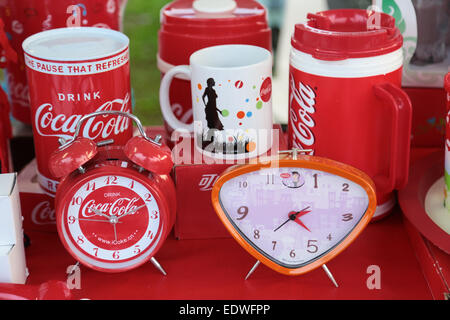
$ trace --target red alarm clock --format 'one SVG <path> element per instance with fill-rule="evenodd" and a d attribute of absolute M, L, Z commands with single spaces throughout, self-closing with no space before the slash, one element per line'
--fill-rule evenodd
<path fill-rule="evenodd" d="M 67 142 L 62 141 L 61 147 L 50 156 L 50 169 L 52 174 L 59 178 L 64 177 L 58 187 L 55 202 L 57 227 L 60 238 L 68 252 L 80 263 L 96 270 L 107 272 L 121 272 L 135 268 L 150 260 L 164 275 L 165 272 L 154 257 L 167 237 L 174 224 L 176 208 L 176 196 L 174 184 L 169 175 L 173 165 L 170 149 L 160 143 L 160 135 L 153 139 L 148 138 L 138 118 L 128 113 L 116 111 L 100 111 L 82 117 L 78 123 L 73 138 Z M 132 138 L 123 146 L 115 146 L 113 139 L 96 143 L 89 139 L 79 136 L 82 123 L 91 117 L 113 115 L 133 119 L 141 134 Z"/>

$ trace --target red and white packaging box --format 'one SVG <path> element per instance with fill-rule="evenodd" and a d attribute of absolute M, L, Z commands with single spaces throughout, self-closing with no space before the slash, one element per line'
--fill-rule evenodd
<path fill-rule="evenodd" d="M 211 201 L 211 191 L 215 182 L 222 173 L 228 168 L 238 163 L 224 160 L 221 163 L 208 164 L 204 162 L 212 163 L 211 159 L 206 160 L 194 146 L 193 138 L 191 141 L 191 159 L 202 159 L 201 163 L 197 164 L 181 164 L 177 159 L 177 145 L 173 150 L 175 165 L 173 172 L 173 177 L 176 185 L 177 199 L 177 216 L 174 229 L 174 235 L 178 240 L 199 239 L 230 238 L 231 236 L 218 218 L 213 208 Z M 287 141 L 286 136 L 283 132 L 280 125 L 274 125 L 274 142 L 277 138 L 278 144 L 274 143 L 272 149 L 268 153 L 261 156 L 261 158 L 269 157 L 277 155 L 279 150 L 287 150 Z"/>
<path fill-rule="evenodd" d="M 16 173 L 0 174 L 0 245 L 10 245 L 23 241 L 21 206 L 19 196 L 18 186 Z"/>
<path fill-rule="evenodd" d="M 19 173 L 18 180 L 20 195 L 20 199 L 22 208 L 22 212 L 24 219 L 23 223 L 25 232 L 32 231 L 57 232 L 56 225 L 56 219 L 54 205 L 54 198 L 46 194 L 39 185 L 37 175 L 37 163 L 35 158 Z"/>
<path fill-rule="evenodd" d="M 28 274 L 26 267 L 26 263 L 24 246 L 21 209 L 19 198 L 19 193 L 16 173 L 10 174 L 1 174 L 0 177 L 0 283 L 9 283 L 24 284 Z"/>

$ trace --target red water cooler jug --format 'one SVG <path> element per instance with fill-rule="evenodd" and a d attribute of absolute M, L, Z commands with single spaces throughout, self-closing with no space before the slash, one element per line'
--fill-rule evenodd
<path fill-rule="evenodd" d="M 271 31 L 268 25 L 266 9 L 255 0 L 179 0 L 171 2 L 161 10 L 161 24 L 159 35 L 158 67 L 163 75 L 174 66 L 189 64 L 189 56 L 196 51 L 211 46 L 226 44 L 245 44 L 259 46 L 271 50 Z M 185 123 L 193 122 L 192 113 L 191 90 L 189 80 L 180 77 L 173 80 L 170 92 L 170 100 L 175 114 L 179 120 Z M 166 128 L 169 133 L 178 128 L 172 128 L 166 123 Z"/>

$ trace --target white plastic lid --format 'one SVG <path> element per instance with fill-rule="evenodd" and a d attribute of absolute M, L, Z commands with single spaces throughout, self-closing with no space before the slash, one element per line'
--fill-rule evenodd
<path fill-rule="evenodd" d="M 84 27 L 78 28 L 65 28 L 55 29 L 38 33 L 27 38 L 23 43 L 23 48 L 26 53 L 38 58 L 59 61 L 80 61 L 96 59 L 107 57 L 118 53 L 125 49 L 129 44 L 129 40 L 127 36 L 117 31 L 102 28 Z"/>
<path fill-rule="evenodd" d="M 230 12 L 236 9 L 237 5 L 235 0 L 197 0 L 193 2 L 193 6 L 194 10 L 201 13 L 218 14 Z"/>

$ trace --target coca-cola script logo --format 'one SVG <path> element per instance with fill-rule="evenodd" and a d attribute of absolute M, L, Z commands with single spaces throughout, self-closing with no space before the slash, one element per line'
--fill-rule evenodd
<path fill-rule="evenodd" d="M 13 74 L 9 73 L 11 74 L 8 74 L 8 81 L 9 93 L 11 101 L 22 106 L 27 107 L 29 106 L 29 91 L 27 83 L 17 82 Z"/>
<path fill-rule="evenodd" d="M 50 103 L 44 103 L 37 108 L 35 115 L 35 129 L 40 136 L 55 137 L 66 139 L 70 139 L 75 132 L 77 124 L 83 115 L 74 114 L 69 116 L 55 112 L 54 106 Z M 82 136 L 91 139 L 98 139 L 96 138 L 106 139 L 112 135 L 117 135 L 126 131 L 129 126 L 129 119 L 121 116 L 114 117 L 108 116 L 99 116 L 97 117 L 88 119 L 85 123 L 81 132 Z M 117 106 L 120 106 L 119 111 L 129 112 L 129 94 L 127 93 L 124 99 L 117 99 L 106 102 L 94 111 L 105 111 L 118 110 Z"/>
<path fill-rule="evenodd" d="M 290 111 L 290 126 L 292 129 L 293 146 L 301 149 L 312 149 L 315 142 L 315 137 L 312 129 L 315 127 L 315 123 L 311 115 L 315 113 L 316 95 L 313 89 L 308 85 L 306 85 L 299 81 L 297 86 L 293 75 L 291 75 L 290 84 L 290 95 L 289 99 Z M 313 151 L 308 154 L 314 155 L 314 151 Z"/>
<path fill-rule="evenodd" d="M 36 205 L 34 209 L 32 210 L 31 217 L 32 222 L 36 225 L 43 225 L 56 224 L 55 210 L 52 206 L 50 202 L 51 201 L 43 201 Z"/>
<path fill-rule="evenodd" d="M 135 210 L 137 207 L 136 202 L 140 201 L 138 197 L 130 198 L 123 197 L 119 198 L 112 202 L 97 202 L 94 198 L 86 202 L 81 211 L 81 215 L 86 218 L 90 218 L 98 215 L 92 209 L 92 208 L 101 212 L 107 215 L 119 217 L 126 214 L 131 211 Z M 129 214 L 132 215 L 137 213 L 135 212 Z"/>
<path fill-rule="evenodd" d="M 267 77 L 264 81 L 261 86 L 260 91 L 261 100 L 265 102 L 269 102 L 272 95 L 272 82 L 270 77 Z"/>

